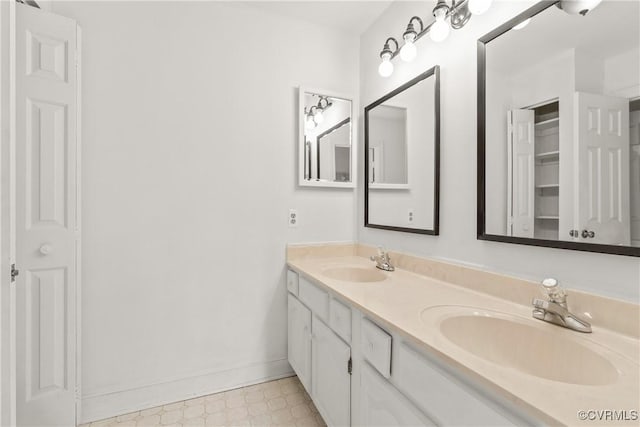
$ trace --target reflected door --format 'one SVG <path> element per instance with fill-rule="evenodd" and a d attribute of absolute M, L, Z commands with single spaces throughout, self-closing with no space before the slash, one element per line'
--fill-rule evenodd
<path fill-rule="evenodd" d="M 16 284 L 17 341 L 16 345 L 17 425 L 76 425 L 76 291 L 79 249 L 77 163 L 77 95 L 76 50 L 77 26 L 73 20 L 47 13 L 33 7 L 16 4 L 16 262 L 21 271 Z"/>
<path fill-rule="evenodd" d="M 575 96 L 575 105 L 577 110 L 576 149 L 577 180 L 576 185 L 577 227 L 581 242 L 615 245 L 630 245 L 629 150 L 629 99 L 577 92 Z"/>
<path fill-rule="evenodd" d="M 509 146 L 511 151 L 508 155 L 509 161 L 509 173 L 512 178 L 509 182 L 508 195 L 508 206 L 510 210 L 508 214 L 508 234 L 517 237 L 534 237 L 534 220 L 535 214 L 534 210 L 535 186 L 535 143 L 534 124 L 535 114 L 533 110 L 513 110 L 508 112 Z"/>

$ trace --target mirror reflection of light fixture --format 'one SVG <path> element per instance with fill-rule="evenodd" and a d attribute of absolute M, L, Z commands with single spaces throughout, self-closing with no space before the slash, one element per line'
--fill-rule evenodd
<path fill-rule="evenodd" d="M 313 115 L 310 110 L 307 110 L 306 107 L 304 111 L 305 115 L 305 129 L 309 131 L 312 130 L 316 127 L 316 124 L 314 120 Z M 311 107 L 314 108 L 316 107 Z"/>
<path fill-rule="evenodd" d="M 576 15 L 578 14 L 584 16 L 600 4 L 602 0 L 561 0 L 555 5 L 564 11 L 569 14 Z"/>
<path fill-rule="evenodd" d="M 317 105 L 315 107 L 314 116 L 314 120 L 317 124 L 321 124 L 324 120 L 324 110 L 325 110 L 332 105 L 329 101 L 327 97 L 323 97 L 321 96 L 319 100 Z"/>
<path fill-rule="evenodd" d="M 333 105 L 326 96 L 320 96 L 318 103 L 308 108 L 306 107 L 304 108 L 305 120 L 305 130 L 312 130 L 324 121 L 324 111 Z"/>
<path fill-rule="evenodd" d="M 518 24 L 513 27 L 514 30 L 518 30 L 522 29 L 528 25 L 531 21 L 531 18 L 529 18 L 525 20 Z"/>
<path fill-rule="evenodd" d="M 479 14 L 486 12 L 491 4 L 492 0 L 438 0 L 432 12 L 435 19 L 432 23 L 425 27 L 421 18 L 415 15 L 411 18 L 403 35 L 404 44 L 400 46 L 395 38 L 389 37 L 385 42 L 383 49 L 380 54 L 382 61 L 377 69 L 382 78 L 392 75 L 394 68 L 391 60 L 399 54 L 403 61 L 410 62 L 417 56 L 417 50 L 415 43 L 428 32 L 432 41 L 439 42 L 443 41 L 448 37 L 451 28 L 456 29 L 461 29 L 467 24 L 471 17 L 472 13 Z M 416 31 L 414 22 L 419 22 L 420 30 Z M 391 50 L 390 45 L 391 40 L 395 45 L 395 50 Z M 598 1 L 596 0 L 578 0 L 582 1 Z"/>
<path fill-rule="evenodd" d="M 492 3 L 492 0 L 469 0 L 468 7 L 470 12 L 475 15 L 481 15 L 485 13 L 490 7 Z"/>

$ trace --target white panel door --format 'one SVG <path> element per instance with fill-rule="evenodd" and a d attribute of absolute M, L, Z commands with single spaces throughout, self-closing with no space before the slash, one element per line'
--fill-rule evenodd
<path fill-rule="evenodd" d="M 575 228 L 580 231 L 580 241 L 614 245 L 630 245 L 630 204 L 629 169 L 630 165 L 629 118 L 629 99 L 576 92 L 575 97 L 576 113 L 577 117 L 575 134 L 577 175 L 576 188 L 577 223 Z"/>
<path fill-rule="evenodd" d="M 534 110 L 510 110 L 508 114 L 508 131 L 509 137 L 508 146 L 510 150 L 508 157 L 508 171 L 511 178 L 508 182 L 508 206 L 507 231 L 511 236 L 534 238 L 535 202 L 535 149 Z M 489 187 L 486 191 L 492 191 Z"/>
<path fill-rule="evenodd" d="M 634 111 L 630 113 L 630 154 L 631 158 L 630 165 L 630 198 L 631 246 L 640 246 L 640 111 Z"/>
<path fill-rule="evenodd" d="M 361 378 L 360 396 L 361 426 L 375 426 L 386 427 L 393 426 L 400 427 L 405 426 L 409 427 L 416 426 L 429 426 L 436 425 L 429 420 L 416 408 L 408 402 L 405 397 L 365 362 L 362 367 Z"/>
<path fill-rule="evenodd" d="M 350 347 L 346 344 L 322 322 L 317 317 L 313 316 L 312 325 L 312 397 L 321 415 L 329 426 L 350 426 L 350 412 L 351 376 L 348 370 L 349 361 L 351 357 Z"/>
<path fill-rule="evenodd" d="M 16 364 L 17 374 L 17 423 L 21 426 L 76 425 L 76 303 L 79 244 L 77 153 L 77 88 L 76 55 L 77 26 L 75 21 L 18 3 L 16 13 L 16 261 L 21 271 L 16 286 L 17 338 Z"/>
<path fill-rule="evenodd" d="M 307 392 L 311 393 L 311 311 L 292 295 L 288 293 L 288 360 Z"/>

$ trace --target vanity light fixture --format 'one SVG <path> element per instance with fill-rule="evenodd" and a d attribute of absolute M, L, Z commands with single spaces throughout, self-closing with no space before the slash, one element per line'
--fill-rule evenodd
<path fill-rule="evenodd" d="M 403 35 L 404 44 L 400 46 L 395 38 L 389 37 L 385 42 L 383 49 L 380 54 L 381 62 L 378 69 L 379 74 L 383 77 L 389 77 L 393 72 L 392 59 L 399 55 L 404 62 L 411 62 L 417 55 L 417 50 L 415 43 L 428 32 L 432 41 L 439 42 L 444 41 L 449 35 L 451 29 L 460 29 L 466 25 L 471 17 L 472 13 L 479 14 L 486 12 L 491 4 L 492 0 L 438 0 L 432 12 L 435 19 L 432 23 L 426 26 L 421 18 L 415 15 L 411 18 Z M 395 43 L 395 50 L 391 49 L 390 42 Z M 419 31 L 416 31 L 416 23 L 420 25 Z M 473 2 L 473 9 L 470 7 Z"/>
<path fill-rule="evenodd" d="M 438 0 L 437 4 L 433 11 L 433 16 L 435 17 L 435 21 L 432 26 L 429 34 L 431 39 L 436 42 L 440 42 L 445 40 L 448 36 L 450 31 L 450 26 L 446 21 L 449 8 L 445 0 Z"/>
<path fill-rule="evenodd" d="M 416 20 L 420 25 L 420 32 L 424 32 L 424 25 L 422 20 L 418 16 L 413 16 L 408 23 L 407 28 L 403 35 L 404 44 L 400 51 L 400 56 L 403 61 L 408 62 L 413 61 L 417 55 L 417 49 L 414 43 L 418 34 L 415 30 L 413 23 Z"/>
<path fill-rule="evenodd" d="M 382 61 L 378 69 L 379 74 L 384 77 L 388 77 L 393 73 L 394 67 L 391 61 L 392 57 L 395 55 L 399 48 L 399 45 L 396 39 L 390 36 L 385 42 L 383 49 L 380 54 Z M 389 43 L 392 42 L 395 44 L 395 48 L 392 52 Z"/>

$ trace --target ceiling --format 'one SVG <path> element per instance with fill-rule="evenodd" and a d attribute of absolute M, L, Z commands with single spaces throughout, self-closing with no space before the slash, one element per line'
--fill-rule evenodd
<path fill-rule="evenodd" d="M 272 13 L 286 16 L 338 29 L 359 35 L 369 28 L 373 23 L 394 0 L 361 1 L 341 0 L 324 1 L 308 0 L 273 1 L 263 0 L 261 1 L 245 1 L 241 3 Z"/>

